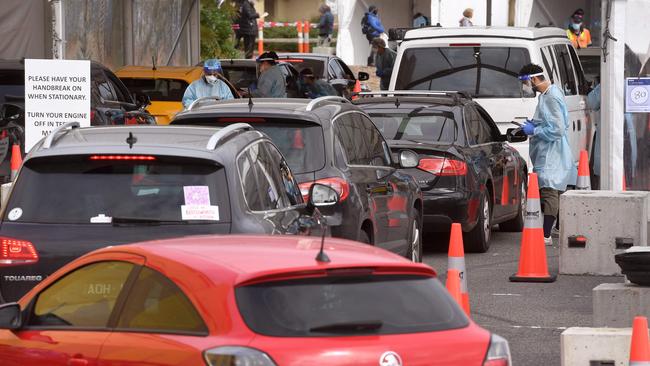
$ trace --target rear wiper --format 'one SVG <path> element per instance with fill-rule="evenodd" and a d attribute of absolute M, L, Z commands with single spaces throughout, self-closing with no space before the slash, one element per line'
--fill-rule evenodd
<path fill-rule="evenodd" d="M 163 220 L 152 218 L 125 217 L 112 217 L 112 222 L 113 226 L 125 226 L 134 225 L 132 226 L 141 225 L 150 225 L 173 224 L 188 224 L 188 221 Z"/>
<path fill-rule="evenodd" d="M 348 322 L 334 323 L 313 327 L 308 330 L 311 332 L 338 333 L 348 333 L 369 332 L 373 332 L 379 330 L 383 326 L 383 322 L 378 320 L 370 320 L 368 321 L 356 321 Z"/>

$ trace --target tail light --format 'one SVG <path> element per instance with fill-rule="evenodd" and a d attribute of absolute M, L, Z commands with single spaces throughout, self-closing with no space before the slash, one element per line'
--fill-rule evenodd
<path fill-rule="evenodd" d="M 435 158 L 425 158 L 421 159 L 418 168 L 436 175 L 443 176 L 456 176 L 465 175 L 467 172 L 467 164 L 463 161 L 447 158 L 437 157 Z"/>
<path fill-rule="evenodd" d="M 31 242 L 27 241 L 4 237 L 0 237 L 0 266 L 32 264 L 38 262 L 39 258 L 37 251 Z"/>
<path fill-rule="evenodd" d="M 483 363 L 483 366 L 511 366 L 511 356 L 508 343 L 506 339 L 495 334 L 492 334 L 490 340 L 490 345 Z"/>
<path fill-rule="evenodd" d="M 208 350 L 204 352 L 204 358 L 208 366 L 237 366 L 241 365 L 262 366 L 277 366 L 267 354 L 258 350 L 252 348 L 236 346 L 226 346 Z"/>
<path fill-rule="evenodd" d="M 316 183 L 326 185 L 332 188 L 338 193 L 339 197 L 339 202 L 344 201 L 349 195 L 349 184 L 345 179 L 337 177 L 333 177 L 331 178 L 325 178 L 310 182 L 306 182 L 299 184 L 299 187 L 304 200 L 306 203 L 309 199 L 309 191 L 312 185 L 312 184 Z"/>

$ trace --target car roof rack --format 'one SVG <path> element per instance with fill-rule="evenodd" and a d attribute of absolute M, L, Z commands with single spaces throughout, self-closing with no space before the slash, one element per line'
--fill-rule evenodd
<path fill-rule="evenodd" d="M 191 111 L 194 107 L 199 105 L 203 102 L 208 101 L 218 101 L 222 100 L 218 97 L 214 96 L 207 96 L 209 97 L 205 97 L 199 98 L 194 101 L 188 106 L 187 110 L 189 110 Z"/>
<path fill-rule="evenodd" d="M 53 130 L 45 139 L 42 145 L 42 149 L 49 149 L 55 141 L 61 131 L 65 133 L 67 129 L 73 130 L 80 127 L 80 123 L 75 121 L 76 122 L 69 122 L 62 125 Z"/>
<path fill-rule="evenodd" d="M 453 97 L 456 101 L 460 97 L 468 99 L 472 99 L 471 95 L 464 91 L 440 91 L 418 90 L 399 90 L 397 91 L 366 92 L 357 93 L 361 97 L 386 96 L 444 96 Z"/>
<path fill-rule="evenodd" d="M 343 103 L 347 103 L 351 104 L 351 102 L 347 99 L 343 97 L 337 96 L 324 96 L 311 100 L 309 103 L 306 107 L 306 111 L 311 111 L 316 108 L 329 101 L 337 101 Z"/>
<path fill-rule="evenodd" d="M 206 150 L 215 150 L 221 140 L 226 137 L 238 132 L 250 130 L 253 130 L 253 128 L 250 124 L 244 123 L 237 123 L 226 126 L 220 129 L 211 136 L 206 146 Z"/>

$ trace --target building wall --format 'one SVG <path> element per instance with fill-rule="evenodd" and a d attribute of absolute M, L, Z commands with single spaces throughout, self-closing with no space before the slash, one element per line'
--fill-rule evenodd
<path fill-rule="evenodd" d="M 269 13 L 267 20 L 274 21 L 285 21 L 308 20 L 319 17 L 318 9 L 324 2 L 321 0 L 267 0 L 264 2 L 260 2 L 265 4 L 265 11 Z"/>
<path fill-rule="evenodd" d="M 467 8 L 472 8 L 474 11 L 474 16 L 472 20 L 474 25 L 487 25 L 487 0 L 466 0 L 462 1 L 454 0 L 430 0 L 432 25 L 438 22 L 444 27 L 455 27 L 459 26 L 459 21 L 462 17 L 463 11 Z M 508 20 L 509 0 L 492 0 L 491 19 L 491 25 L 496 26 L 508 26 Z"/>

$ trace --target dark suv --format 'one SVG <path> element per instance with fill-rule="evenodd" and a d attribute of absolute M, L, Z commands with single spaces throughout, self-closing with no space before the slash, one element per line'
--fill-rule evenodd
<path fill-rule="evenodd" d="M 27 156 L 3 208 L 0 225 L 0 294 L 5 301 L 14 301 L 41 280 L 66 263 L 83 254 L 103 246 L 153 239 L 215 233 L 319 234 L 321 226 L 310 215 L 312 207 L 305 204 L 296 181 L 277 147 L 263 134 L 244 124 L 233 125 L 225 128 L 142 126 L 76 128 L 73 123 L 57 130 L 36 145 Z"/>
<path fill-rule="evenodd" d="M 313 182 L 332 186 L 340 195 L 340 203 L 327 212 L 327 222 L 334 236 L 371 243 L 408 257 L 415 261 L 421 261 L 421 237 L 422 197 L 418 186 L 411 176 L 401 173 L 397 168 L 404 167 L 394 161 L 385 140 L 366 114 L 343 98 L 331 96 L 312 100 L 298 99 L 276 99 L 266 98 L 232 101 L 207 101 L 176 115 L 171 125 L 191 125 L 224 126 L 234 123 L 244 122 L 267 134 L 281 150 L 300 184 L 301 190 L 306 197 Z M 400 160 L 417 167 L 417 156 L 413 151 L 399 151 Z"/>

